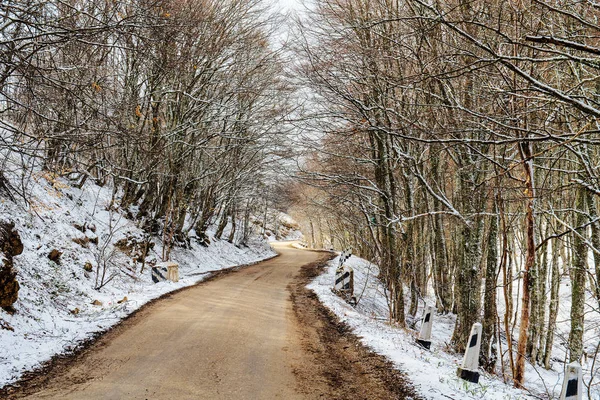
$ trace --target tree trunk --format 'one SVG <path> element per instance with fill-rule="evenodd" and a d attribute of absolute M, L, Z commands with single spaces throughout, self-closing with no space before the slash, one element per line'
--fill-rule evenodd
<path fill-rule="evenodd" d="M 569 337 L 569 362 L 575 361 L 579 362 L 583 354 L 584 310 L 585 302 L 586 269 L 588 249 L 585 243 L 587 236 L 587 229 L 583 228 L 578 230 L 573 236 L 572 263 L 570 272 L 571 282 L 571 327 Z M 584 188 L 580 188 L 577 193 L 576 209 L 579 210 L 575 218 L 575 226 L 581 226 L 585 224 L 587 219 L 584 213 L 585 208 L 585 198 L 586 194 Z"/>
<path fill-rule="evenodd" d="M 216 231 L 214 236 L 218 241 L 222 237 L 224 230 L 226 227 L 229 221 L 230 211 L 230 209 L 228 205 L 227 205 L 223 207 L 223 211 Z"/>
<path fill-rule="evenodd" d="M 549 307 L 548 328 L 545 343 L 543 360 L 544 368 L 550 371 L 551 367 L 550 363 L 558 313 L 559 300 L 560 280 L 561 276 L 558 261 L 559 249 L 556 247 L 561 246 L 559 240 L 555 240 L 552 244 L 551 271 L 551 287 Z"/>
<path fill-rule="evenodd" d="M 236 222 L 236 208 L 235 204 L 232 204 L 230 209 L 231 223 L 231 230 L 229 234 L 228 241 L 230 243 L 234 243 L 237 225 Z"/>
<path fill-rule="evenodd" d="M 518 346 L 514 377 L 514 386 L 522 389 L 525 377 L 525 357 L 530 317 L 530 294 L 531 290 L 530 271 L 534 268 L 536 259 L 535 256 L 535 188 L 532 150 L 530 142 L 525 142 L 520 145 L 525 175 L 526 193 L 527 197 L 526 214 L 526 234 L 527 252 L 523 274 L 522 295 L 522 304 Z"/>
<path fill-rule="evenodd" d="M 595 282 L 594 293 L 599 306 L 600 308 L 600 254 L 595 252 L 600 250 L 600 221 L 597 221 L 598 217 L 598 213 L 596 196 L 591 191 L 587 191 L 587 204 L 591 221 L 596 221 L 591 223 L 591 241 L 594 248 L 593 256 L 595 273 Z"/>
<path fill-rule="evenodd" d="M 549 242 L 546 242 L 542 248 L 542 252 L 540 260 L 538 282 L 536 290 L 539 294 L 539 300 L 536 308 L 538 316 L 538 326 L 535 332 L 532 336 L 537 336 L 537 339 L 532 339 L 533 345 L 531 356 L 532 358 L 532 362 L 537 362 L 541 364 L 546 337 L 545 327 L 546 311 L 546 295 L 548 276 Z M 545 237 L 551 234 L 549 224 L 546 224 L 545 232 Z"/>
<path fill-rule="evenodd" d="M 455 291 L 458 311 L 457 320 L 451 341 L 453 348 L 459 352 L 463 352 L 466 347 L 472 325 L 480 320 L 481 306 L 481 286 L 482 282 L 481 267 L 482 254 L 481 250 L 483 225 L 483 219 L 479 216 L 475 216 L 466 224 L 462 224 L 461 231 L 460 259 L 456 271 L 457 277 Z M 473 215 L 481 211 L 478 196 L 474 197 L 470 185 L 476 180 L 472 174 L 461 174 L 460 178 L 463 203 L 466 215 Z"/>
<path fill-rule="evenodd" d="M 484 305 L 484 310 L 481 353 L 480 362 L 484 369 L 490 373 L 494 372 L 497 358 L 496 337 L 497 303 L 496 305 L 498 251 L 498 217 L 494 215 L 491 219 L 488 238 L 485 280 Z"/>

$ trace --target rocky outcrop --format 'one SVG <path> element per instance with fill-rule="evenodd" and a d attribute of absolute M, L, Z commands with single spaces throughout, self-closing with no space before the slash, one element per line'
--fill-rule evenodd
<path fill-rule="evenodd" d="M 60 258 L 62 254 L 62 252 L 56 249 L 53 249 L 48 255 L 48 257 L 49 259 L 57 264 L 60 264 Z"/>
<path fill-rule="evenodd" d="M 15 229 L 15 224 L 11 221 L 0 221 L 0 307 L 9 312 L 14 312 L 13 305 L 18 298 L 19 284 L 16 278 L 16 273 L 13 267 L 13 257 L 23 253 L 23 244 L 18 233 Z"/>
<path fill-rule="evenodd" d="M 146 234 L 135 234 L 130 232 L 126 232 L 125 237 L 116 242 L 115 246 L 125 254 L 130 257 L 136 262 L 144 262 L 149 253 L 153 248 L 155 244 L 152 241 L 150 235 Z"/>

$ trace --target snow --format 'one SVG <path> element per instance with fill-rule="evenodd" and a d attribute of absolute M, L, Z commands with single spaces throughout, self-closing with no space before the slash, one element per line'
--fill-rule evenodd
<path fill-rule="evenodd" d="M 97 186 L 90 182 L 81 189 L 73 188 L 59 178 L 38 173 L 29 186 L 30 196 L 30 208 L 23 201 L 16 203 L 0 199 L 0 217 L 13 220 L 24 244 L 24 253 L 13 258 L 20 285 L 19 299 L 14 305 L 17 311 L 13 316 L 0 309 L 0 387 L 15 382 L 26 372 L 39 367 L 54 355 L 70 351 L 86 340 L 114 325 L 149 301 L 169 292 L 198 283 L 207 277 L 209 272 L 235 266 L 253 263 L 272 257 L 276 254 L 264 239 L 255 237 L 248 247 L 239 247 L 224 240 L 214 240 L 209 229 L 210 246 L 204 247 L 191 240 L 190 249 L 174 248 L 170 258 L 179 264 L 180 281 L 153 283 L 151 279 L 151 269 L 147 264 L 142 274 L 140 263 L 135 264 L 132 259 L 114 246 L 118 240 L 128 237 L 140 237 L 144 234 L 133 221 L 110 209 L 112 188 Z M 95 291 L 97 262 L 107 262 L 108 276 L 115 276 L 105 287 Z M 162 261 L 162 242 L 153 237 L 154 247 L 146 261 Z M 50 260 L 48 255 L 54 248 L 62 251 L 58 264 Z M 85 263 L 91 263 L 95 269 L 91 272 L 84 270 Z M 82 242 L 87 239 L 98 240 L 97 244 Z M 2 329 L 7 324 L 15 330 Z M 96 300 L 103 305 L 92 305 Z"/>
<path fill-rule="evenodd" d="M 548 371 L 530 364 L 526 366 L 526 391 L 513 388 L 509 379 L 506 384 L 500 376 L 487 374 L 480 370 L 481 376 L 478 384 L 469 383 L 458 378 L 455 372 L 462 362 L 463 354 L 451 353 L 449 344 L 456 320 L 455 314 L 440 315 L 434 312 L 431 351 L 426 350 L 415 342 L 421 325 L 420 319 L 425 303 L 421 302 L 415 321 L 408 319 L 409 329 L 404 330 L 389 324 L 389 312 L 383 286 L 377 278 L 378 272 L 377 266 L 365 260 L 353 256 L 344 264 L 354 270 L 355 290 L 358 306 L 354 308 L 332 292 L 336 268 L 339 264 L 339 256 L 330 262 L 323 273 L 307 286 L 318 295 L 321 302 L 330 309 L 344 322 L 349 325 L 362 342 L 376 352 L 389 358 L 397 368 L 407 373 L 409 379 L 424 398 L 435 400 L 460 399 L 486 400 L 549 399 L 558 399 L 562 385 L 564 363 L 554 361 L 552 370 Z M 568 330 L 568 318 L 560 320 L 568 307 L 567 302 L 561 300 L 561 311 L 559 318 L 558 333 Z M 588 334 L 589 340 L 593 337 L 598 340 L 597 323 L 592 322 Z M 585 392 L 583 399 L 600 400 L 600 388 L 595 386 L 590 399 Z M 588 365 L 583 381 L 588 382 L 590 378 Z M 434 304 L 434 298 L 427 298 L 428 304 Z M 553 352 L 560 355 L 560 350 Z M 502 345 L 506 350 L 506 342 Z"/>
<path fill-rule="evenodd" d="M 283 241 L 295 241 L 302 240 L 304 238 L 299 225 L 292 217 L 285 213 L 273 210 L 269 210 L 266 216 L 267 227 L 264 231 L 264 237 L 268 242 Z M 262 228 L 263 222 L 262 220 L 255 218 L 254 223 Z"/>

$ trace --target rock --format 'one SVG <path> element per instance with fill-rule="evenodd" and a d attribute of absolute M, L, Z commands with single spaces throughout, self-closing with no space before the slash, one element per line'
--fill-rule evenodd
<path fill-rule="evenodd" d="M 5 306 L 1 308 L 10 315 L 14 315 L 16 312 L 16 310 L 13 305 L 9 305 L 11 306 Z"/>
<path fill-rule="evenodd" d="M 18 233 L 15 229 L 15 224 L 11 221 L 0 221 L 0 251 L 4 253 L 6 256 L 11 257 L 16 256 L 22 254 L 23 250 L 23 244 Z"/>
<path fill-rule="evenodd" d="M 98 300 L 94 300 L 91 304 L 95 306 L 101 306 L 104 304 Z"/>
<path fill-rule="evenodd" d="M 117 302 L 119 304 L 121 304 L 128 301 L 128 299 L 126 295 L 125 297 Z"/>
<path fill-rule="evenodd" d="M 73 223 L 72 226 L 76 228 L 78 230 L 84 233 L 85 233 L 86 229 L 86 225 L 85 224 L 81 225 L 76 223 Z"/>
<path fill-rule="evenodd" d="M 92 272 L 93 270 L 93 266 L 90 261 L 86 262 L 84 266 L 84 270 L 87 272 Z"/>
<path fill-rule="evenodd" d="M 78 308 L 74 308 L 76 309 L 71 310 L 71 314 L 76 315 L 78 315 L 80 313 L 80 309 Z"/>
<path fill-rule="evenodd" d="M 0 307 L 11 314 L 15 312 L 13 305 L 18 300 L 18 293 L 20 286 L 16 278 L 16 273 L 13 268 L 13 257 L 23 252 L 23 244 L 18 233 L 15 229 L 15 224 L 11 221 L 0 221 Z"/>
<path fill-rule="evenodd" d="M 7 312 L 14 313 L 12 306 L 17 300 L 20 287 L 19 283 L 16 278 L 16 272 L 12 268 L 12 263 L 7 264 L 7 260 L 4 260 L 4 265 L 0 269 L 0 307 L 4 308 Z"/>
<path fill-rule="evenodd" d="M 60 257 L 62 254 L 62 252 L 56 249 L 54 249 L 48 254 L 48 258 L 58 264 L 60 264 Z"/>
<path fill-rule="evenodd" d="M 75 243 L 76 243 L 85 248 L 87 248 L 90 241 L 88 237 L 84 237 L 82 238 L 74 238 L 71 240 Z"/>

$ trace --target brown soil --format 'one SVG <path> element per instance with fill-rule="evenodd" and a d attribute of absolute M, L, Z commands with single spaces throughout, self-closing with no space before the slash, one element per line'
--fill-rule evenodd
<path fill-rule="evenodd" d="M 405 375 L 394 368 L 392 363 L 384 357 L 373 352 L 361 343 L 358 337 L 351 333 L 349 327 L 343 323 L 328 309 L 320 303 L 314 292 L 306 289 L 306 285 L 320 273 L 325 265 L 320 261 L 304 266 L 289 289 L 292 294 L 293 309 L 299 322 L 303 346 L 314 360 L 310 369 L 299 369 L 295 371 L 300 383 L 300 388 L 312 388 L 317 374 L 319 380 L 326 383 L 329 388 L 328 394 L 323 398 L 344 400 L 348 399 L 361 400 L 421 399 Z"/>

